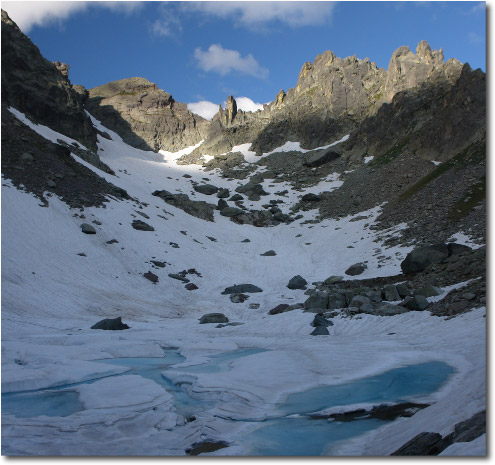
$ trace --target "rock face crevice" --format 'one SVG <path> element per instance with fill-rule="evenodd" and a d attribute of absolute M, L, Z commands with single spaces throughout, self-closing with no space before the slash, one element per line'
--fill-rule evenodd
<path fill-rule="evenodd" d="M 185 147 L 198 144 L 204 137 L 208 122 L 200 116 L 194 114 L 188 110 L 186 104 L 175 101 L 172 95 L 158 88 L 157 85 L 141 77 L 135 77 L 111 82 L 88 90 L 88 97 L 86 104 L 88 111 L 106 126 L 119 134 L 126 143 L 139 149 L 156 151 L 160 150 L 177 151 Z"/>

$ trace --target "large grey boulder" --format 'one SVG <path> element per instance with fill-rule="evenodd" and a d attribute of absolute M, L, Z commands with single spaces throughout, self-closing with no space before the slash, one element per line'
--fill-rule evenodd
<path fill-rule="evenodd" d="M 410 310 L 400 305 L 394 305 L 386 302 L 382 302 L 382 303 L 375 305 L 373 309 L 369 313 L 379 316 L 392 316 L 408 312 Z M 367 313 L 369 312 L 364 312 Z"/>
<path fill-rule="evenodd" d="M 428 307 L 429 303 L 425 296 L 419 295 L 415 295 L 411 297 L 406 297 L 406 299 L 400 304 L 408 309 L 420 311 L 424 310 Z"/>
<path fill-rule="evenodd" d="M 224 314 L 220 313 L 210 313 L 202 316 L 199 321 L 200 324 L 221 323 L 228 323 L 229 321 L 227 317 Z"/>
<path fill-rule="evenodd" d="M 442 436 L 438 433 L 430 432 L 424 432 L 417 435 L 390 455 L 395 456 L 421 456 L 438 455 L 438 444 L 440 444 L 442 440 Z"/>
<path fill-rule="evenodd" d="M 92 326 L 91 329 L 112 330 L 123 330 L 131 328 L 126 324 L 122 323 L 121 318 L 122 317 L 116 317 L 118 318 L 110 319 L 105 319 L 101 320 Z"/>
<path fill-rule="evenodd" d="M 441 263 L 444 260 L 449 256 L 448 245 L 441 243 L 440 243 L 424 247 L 419 247 L 408 253 L 405 259 L 401 264 L 401 268 L 404 274 L 416 273 L 425 270 L 429 265 Z"/>
<path fill-rule="evenodd" d="M 216 206 L 203 201 L 198 201 L 192 200 L 185 194 L 173 194 L 165 190 L 157 191 L 152 192 L 152 195 L 162 198 L 166 203 L 182 210 L 192 216 L 212 222 L 214 221 L 214 211 Z"/>
<path fill-rule="evenodd" d="M 315 152 L 307 156 L 303 163 L 305 166 L 312 167 L 316 167 L 335 160 L 340 157 L 340 153 L 334 147 Z"/>
<path fill-rule="evenodd" d="M 328 294 L 324 292 L 320 291 L 310 296 L 304 303 L 304 307 L 306 310 L 319 309 L 327 309 L 328 301 Z"/>
<path fill-rule="evenodd" d="M 229 197 L 230 196 L 230 192 L 229 189 L 225 188 L 220 188 L 217 194 L 217 197 L 221 199 L 224 199 Z"/>
<path fill-rule="evenodd" d="M 359 275 L 363 273 L 367 267 L 365 264 L 361 263 L 357 263 L 349 267 L 345 272 L 345 274 L 352 276 L 354 276 Z"/>
<path fill-rule="evenodd" d="M 236 285 L 228 287 L 220 294 L 225 295 L 234 294 L 247 293 L 255 293 L 262 292 L 264 291 L 260 288 L 254 285 L 250 284 L 239 284 L 241 285 Z"/>
<path fill-rule="evenodd" d="M 132 223 L 132 227 L 137 230 L 142 231 L 153 231 L 155 230 L 154 227 L 140 220 L 134 220 Z"/>
<path fill-rule="evenodd" d="M 289 308 L 289 305 L 287 304 L 279 304 L 268 312 L 269 315 L 274 315 L 278 314 L 283 313 Z"/>
<path fill-rule="evenodd" d="M 419 290 L 415 290 L 414 293 L 416 295 L 421 295 L 425 297 L 431 297 L 440 295 L 443 291 L 441 289 L 435 286 L 429 284 L 424 286 L 420 289 Z"/>
<path fill-rule="evenodd" d="M 446 246 L 448 247 L 448 251 L 449 257 L 455 255 L 463 254 L 472 250 L 471 248 L 465 245 L 454 243 L 450 243 Z"/>
<path fill-rule="evenodd" d="M 358 295 L 353 297 L 349 305 L 349 307 L 357 308 L 360 312 L 365 312 L 365 313 L 373 311 L 372 310 L 371 301 L 368 297 L 360 295 Z"/>
<path fill-rule="evenodd" d="M 81 226 L 81 231 L 86 234 L 96 234 L 96 231 L 94 227 L 87 223 L 83 223 Z"/>
<path fill-rule="evenodd" d="M 338 309 L 346 307 L 346 298 L 344 293 L 340 293 L 334 292 L 336 293 L 330 293 L 328 296 L 328 301 L 327 308 L 330 309 Z"/>
<path fill-rule="evenodd" d="M 227 217 L 233 217 L 238 216 L 243 214 L 244 212 L 243 210 L 235 207 L 224 207 L 220 212 L 221 215 Z"/>
<path fill-rule="evenodd" d="M 400 296 L 399 294 L 396 286 L 392 284 L 390 284 L 384 286 L 382 292 L 384 301 L 395 301 L 400 300 Z"/>
<path fill-rule="evenodd" d="M 318 326 L 314 328 L 310 335 L 314 336 L 323 335 L 329 335 L 329 332 L 326 326 Z"/>
<path fill-rule="evenodd" d="M 194 190 L 197 192 L 207 195 L 212 195 L 217 193 L 219 189 L 219 188 L 211 184 L 199 184 L 201 185 L 197 185 L 193 186 Z"/>
<path fill-rule="evenodd" d="M 306 289 L 307 281 L 299 275 L 297 275 L 290 279 L 290 280 L 287 286 L 290 289 L 294 289 L 292 290 L 299 289 Z"/>

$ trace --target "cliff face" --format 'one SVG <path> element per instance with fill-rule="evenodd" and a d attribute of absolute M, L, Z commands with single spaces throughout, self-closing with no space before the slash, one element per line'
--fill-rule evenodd
<path fill-rule="evenodd" d="M 85 111 L 80 97 L 74 90 L 68 78 L 68 65 L 57 62 L 53 63 L 45 59 L 41 54 L 39 50 L 8 16 L 6 12 L 2 10 L 2 103 L 17 109 L 36 121 L 72 138 L 79 141 L 91 150 L 96 150 L 97 133 Z"/>
<path fill-rule="evenodd" d="M 175 101 L 172 96 L 144 78 L 135 77 L 112 82 L 95 88 L 89 89 L 86 104 L 87 110 L 106 126 L 119 134 L 127 144 L 141 149 L 157 151 L 161 149 L 172 151 L 176 151 L 187 146 L 194 145 L 201 141 L 204 137 L 208 121 L 188 110 L 186 104 Z"/>

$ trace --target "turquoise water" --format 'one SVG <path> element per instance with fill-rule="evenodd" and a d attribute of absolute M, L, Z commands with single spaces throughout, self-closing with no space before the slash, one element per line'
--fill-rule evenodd
<path fill-rule="evenodd" d="M 417 396 L 424 396 L 438 390 L 454 372 L 453 368 L 443 362 L 430 362 L 394 369 L 378 375 L 335 386 L 323 386 L 292 394 L 277 406 L 277 414 L 281 417 L 266 421 L 262 427 L 245 436 L 241 442 L 250 448 L 249 455 L 310 456 L 332 453 L 332 447 L 340 441 L 352 438 L 383 425 L 389 421 L 364 418 L 358 421 L 342 422 L 324 419 L 312 419 L 305 415 L 334 406 L 342 406 L 360 403 L 371 403 L 376 405 L 387 402 L 400 403 Z M 302 417 L 285 418 L 286 415 L 302 414 Z"/>
<path fill-rule="evenodd" d="M 351 439 L 387 423 L 387 421 L 364 418 L 356 421 L 339 422 L 328 419 L 311 419 L 309 414 L 334 406 L 342 406 L 360 403 L 380 404 L 385 402 L 399 403 L 437 391 L 454 371 L 452 367 L 442 362 L 428 362 L 394 369 L 378 375 L 335 386 L 322 386 L 291 394 L 276 406 L 273 418 L 260 423 L 259 428 L 234 441 L 249 450 L 248 455 L 273 456 L 301 456 L 330 455 L 339 442 Z M 165 350 L 164 357 L 144 358 L 122 358 L 102 360 L 98 362 L 128 367 L 126 374 L 134 374 L 155 381 L 173 395 L 177 412 L 186 418 L 212 408 L 218 400 L 209 401 L 193 398 L 183 386 L 177 386 L 166 377 L 168 371 L 191 373 L 227 371 L 232 360 L 262 352 L 262 349 L 243 349 L 210 356 L 205 363 L 182 368 L 171 368 L 176 364 L 181 363 L 186 359 L 174 350 Z M 25 418 L 40 416 L 67 416 L 82 410 L 82 405 L 78 399 L 77 392 L 63 390 L 83 383 L 78 383 L 53 389 L 28 392 L 2 394 L 2 412 Z M 85 383 L 96 382 L 92 380 Z"/>

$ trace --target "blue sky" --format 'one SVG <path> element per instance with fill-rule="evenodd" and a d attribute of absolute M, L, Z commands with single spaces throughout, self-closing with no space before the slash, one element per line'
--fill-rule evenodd
<path fill-rule="evenodd" d="M 136 76 L 145 77 L 173 95 L 176 100 L 188 103 L 205 102 L 195 107 L 198 111 L 222 104 L 230 93 L 238 97 L 248 97 L 257 103 L 270 102 L 279 90 L 294 87 L 302 65 L 326 50 L 332 50 L 337 56 L 344 57 L 355 54 L 362 59 L 368 57 L 386 69 L 391 55 L 399 46 L 408 45 L 414 52 L 419 40 L 427 40 L 432 49 L 443 48 L 445 59 L 454 57 L 476 68 L 486 69 L 485 2 L 24 2 L 2 2 L 2 6 L 39 48 L 46 58 L 69 63 L 71 82 L 89 88 L 119 79 Z M 246 99 L 242 104 L 248 107 L 253 104 Z"/>

